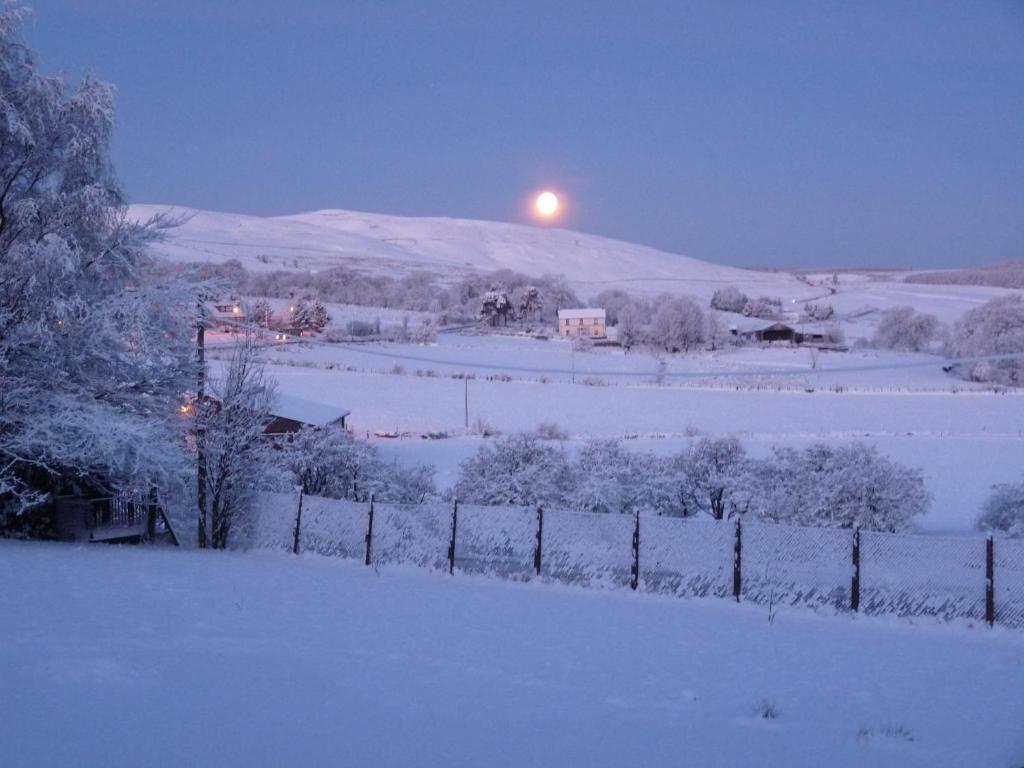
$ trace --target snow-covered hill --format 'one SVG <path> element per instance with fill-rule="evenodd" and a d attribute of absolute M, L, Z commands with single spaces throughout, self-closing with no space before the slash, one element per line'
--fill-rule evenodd
<path fill-rule="evenodd" d="M 649 293 L 665 290 L 704 296 L 725 285 L 733 285 L 752 295 L 769 294 L 793 300 L 808 296 L 808 286 L 786 273 L 761 272 L 718 265 L 640 245 L 554 228 L 448 218 L 416 218 L 336 210 L 326 210 L 281 217 L 262 217 L 171 208 L 159 205 L 134 205 L 130 212 L 140 220 L 163 211 L 190 217 L 157 249 L 168 258 L 183 261 L 221 261 L 237 258 L 250 272 L 283 269 L 319 270 L 342 265 L 367 272 L 400 275 L 416 270 L 428 270 L 447 280 L 470 271 L 488 271 L 506 268 L 530 275 L 564 274 L 582 295 L 614 287 Z"/>

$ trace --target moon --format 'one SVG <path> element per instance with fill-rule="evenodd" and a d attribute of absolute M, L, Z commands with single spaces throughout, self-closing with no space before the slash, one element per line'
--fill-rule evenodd
<path fill-rule="evenodd" d="M 552 216 L 558 211 L 559 205 L 558 197 L 552 191 L 544 191 L 536 198 L 535 205 L 538 212 L 541 216 L 548 217 Z"/>

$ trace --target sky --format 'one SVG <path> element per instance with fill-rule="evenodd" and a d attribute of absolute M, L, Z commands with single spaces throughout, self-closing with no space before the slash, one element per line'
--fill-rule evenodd
<path fill-rule="evenodd" d="M 749 267 L 952 267 L 1024 257 L 1024 0 L 804 2 L 600 2 L 387 1 L 27 0 L 36 11 L 25 32 L 48 72 L 63 71 L 73 80 L 90 70 L 120 89 L 114 162 L 129 200 L 262 215 L 335 208 L 398 214 L 529 222 L 529 202 L 542 188 L 555 190 L 566 204 L 559 226 L 636 242 L 715 262 Z"/>

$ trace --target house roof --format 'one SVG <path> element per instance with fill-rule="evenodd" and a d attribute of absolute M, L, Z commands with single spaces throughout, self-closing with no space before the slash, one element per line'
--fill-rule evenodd
<path fill-rule="evenodd" d="M 288 419 L 312 426 L 325 426 L 335 422 L 348 415 L 350 411 L 340 407 L 289 395 L 277 394 L 271 412 L 272 416 Z"/>
<path fill-rule="evenodd" d="M 558 315 L 559 319 L 571 319 L 594 318 L 605 319 L 606 313 L 603 308 L 576 308 L 572 309 L 563 309 L 558 311 Z"/>

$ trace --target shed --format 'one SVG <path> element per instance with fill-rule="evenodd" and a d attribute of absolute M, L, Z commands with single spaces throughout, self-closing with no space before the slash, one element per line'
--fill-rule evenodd
<path fill-rule="evenodd" d="M 264 429 L 264 433 L 271 436 L 285 435 L 299 431 L 303 426 L 345 428 L 347 415 L 351 412 L 340 407 L 293 396 L 278 394 L 270 413 L 270 418 Z"/>

